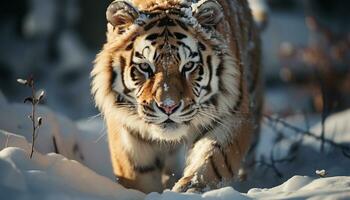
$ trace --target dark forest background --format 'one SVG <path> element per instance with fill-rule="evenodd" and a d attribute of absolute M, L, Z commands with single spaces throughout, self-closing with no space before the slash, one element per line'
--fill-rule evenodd
<path fill-rule="evenodd" d="M 26 89 L 15 82 L 18 77 L 26 78 L 32 74 L 39 88 L 44 88 L 47 94 L 45 102 L 52 110 L 66 115 L 73 119 L 88 117 L 98 113 L 93 105 L 89 87 L 89 74 L 92 68 L 92 62 L 105 40 L 105 9 L 111 1 L 103 0 L 96 1 L 90 0 L 12 0 L 3 4 L 0 9 L 0 89 L 10 101 L 22 101 Z M 350 14 L 350 1 L 336 0 L 267 0 L 270 7 L 268 28 L 261 34 L 264 47 L 263 61 L 266 86 L 265 113 L 276 113 L 287 116 L 299 112 L 331 114 L 330 113 L 350 108 Z"/>

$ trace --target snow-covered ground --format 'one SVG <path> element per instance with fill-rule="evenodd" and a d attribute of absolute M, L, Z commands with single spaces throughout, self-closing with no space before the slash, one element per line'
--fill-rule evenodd
<path fill-rule="evenodd" d="M 233 187 L 227 187 L 207 192 L 203 194 L 181 194 L 165 190 L 162 194 L 156 193 L 146 194 L 133 190 L 125 189 L 114 181 L 110 163 L 104 126 L 99 116 L 76 122 L 52 112 L 49 108 L 41 107 L 37 110 L 44 120 L 35 144 L 36 151 L 32 159 L 29 158 L 31 135 L 30 120 L 26 117 L 30 112 L 30 106 L 16 103 L 9 103 L 0 91 L 0 199 L 139 199 L 156 200 L 219 199 L 223 200 L 238 199 L 350 199 L 350 158 L 345 157 L 339 149 L 326 145 L 323 153 L 320 153 L 320 141 L 296 132 L 292 131 L 284 126 L 264 120 L 257 156 L 257 169 L 249 176 L 247 181 L 238 183 Z M 346 145 L 350 144 L 350 110 L 333 115 L 327 119 L 325 129 L 325 137 L 340 144 Z M 290 124 L 309 131 L 316 135 L 321 133 L 321 127 L 316 117 L 296 116 L 285 120 Z M 325 169 L 326 176 L 321 178 L 314 171 Z"/>

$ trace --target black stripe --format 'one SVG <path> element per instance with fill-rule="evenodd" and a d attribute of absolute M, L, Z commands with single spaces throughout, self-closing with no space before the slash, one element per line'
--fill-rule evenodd
<path fill-rule="evenodd" d="M 116 78 L 117 78 L 117 74 L 112 68 L 112 75 L 110 81 L 110 82 L 111 87 L 114 83 Z"/>
<path fill-rule="evenodd" d="M 213 146 L 216 148 L 220 149 L 220 151 L 222 147 L 221 146 L 221 145 L 216 142 L 212 144 L 214 145 Z"/>
<path fill-rule="evenodd" d="M 93 92 L 93 96 L 95 97 L 97 94 L 99 90 L 99 88 L 95 89 Z"/>
<path fill-rule="evenodd" d="M 214 143 L 214 147 L 218 148 L 219 149 L 221 154 L 222 154 L 222 156 L 224 159 L 225 166 L 227 167 L 228 172 L 229 172 L 231 177 L 233 177 L 234 174 L 233 173 L 231 165 L 228 160 L 228 159 L 227 155 L 228 156 L 224 151 L 221 145 L 217 143 Z"/>
<path fill-rule="evenodd" d="M 159 20 L 159 22 L 158 27 L 171 26 L 176 26 L 176 25 L 173 20 L 168 17 L 165 17 Z"/>
<path fill-rule="evenodd" d="M 199 72 L 198 73 L 199 76 L 203 76 L 204 72 L 203 65 L 199 64 L 201 65 L 198 65 Z"/>
<path fill-rule="evenodd" d="M 223 61 L 220 61 L 220 62 L 216 70 L 216 76 L 220 77 L 219 78 L 219 90 L 222 94 L 227 95 L 229 93 L 227 89 L 225 88 L 223 83 L 221 82 L 223 81 L 221 77 L 223 73 L 224 68 L 223 65 Z"/>
<path fill-rule="evenodd" d="M 134 170 L 140 173 L 148 173 L 154 171 L 158 169 L 157 167 L 153 165 L 148 165 L 150 166 L 134 166 Z"/>
<path fill-rule="evenodd" d="M 135 52 L 134 56 L 138 58 L 142 59 L 145 57 L 139 52 L 135 51 Z"/>
<path fill-rule="evenodd" d="M 145 142 L 143 143 L 147 143 L 151 145 L 152 144 L 158 143 L 158 141 L 146 138 L 143 138 L 138 131 L 134 130 L 129 127 L 125 126 L 122 127 L 132 136 L 140 141 Z"/>
<path fill-rule="evenodd" d="M 181 61 L 181 57 L 178 50 L 177 52 L 176 50 L 176 59 L 179 63 Z"/>
<path fill-rule="evenodd" d="M 227 154 L 221 150 L 224 157 L 224 161 L 228 171 L 229 171 L 232 178 L 234 175 L 231 164 L 228 160 Z"/>
<path fill-rule="evenodd" d="M 192 57 L 190 58 L 194 58 L 198 56 L 199 54 L 197 52 L 193 52 L 190 56 Z"/>
<path fill-rule="evenodd" d="M 124 89 L 123 91 L 124 95 L 131 97 L 128 94 L 130 93 L 130 89 L 128 88 L 127 87 L 125 83 L 124 76 L 124 70 L 126 66 L 126 61 L 124 57 L 120 56 L 119 60 L 120 60 L 121 76 L 122 82 Z"/>
<path fill-rule="evenodd" d="M 132 42 L 134 42 L 138 36 L 139 35 L 133 35 L 131 39 L 129 40 Z"/>
<path fill-rule="evenodd" d="M 209 105 L 210 104 L 211 104 L 216 107 L 218 104 L 218 98 L 216 94 L 214 95 L 207 101 Z"/>
<path fill-rule="evenodd" d="M 129 44 L 128 45 L 125 49 L 127 51 L 131 50 L 133 47 L 133 42 L 132 42 Z"/>
<path fill-rule="evenodd" d="M 109 67 L 111 68 L 109 68 L 112 74 L 112 75 L 109 81 L 110 81 L 110 86 L 112 86 L 114 82 L 117 77 L 117 74 L 114 70 L 113 66 L 113 62 L 114 62 L 112 58 L 109 62 Z"/>
<path fill-rule="evenodd" d="M 208 56 L 207 59 L 207 64 L 209 71 L 209 80 L 207 86 L 203 87 L 203 90 L 204 88 L 207 92 L 208 93 L 204 96 L 206 96 L 211 93 L 211 85 L 210 87 L 212 76 L 212 67 L 211 60 L 211 56 Z"/>
<path fill-rule="evenodd" d="M 208 86 L 207 87 L 210 92 L 211 90 L 211 86 L 210 85 L 212 77 L 212 67 L 211 58 L 212 60 L 211 56 L 208 56 L 207 59 L 207 63 L 209 70 L 209 77 Z"/>
<path fill-rule="evenodd" d="M 153 57 L 154 62 L 155 61 L 157 56 L 158 56 L 158 51 L 155 51 Z"/>
<path fill-rule="evenodd" d="M 130 74 L 132 81 L 136 82 L 138 79 L 137 77 L 136 79 L 138 71 L 136 67 L 134 66 L 133 66 L 130 71 Z"/>
<path fill-rule="evenodd" d="M 165 28 L 164 30 L 159 36 L 165 37 L 166 40 L 168 37 L 174 37 L 172 33 L 167 29 L 169 28 Z"/>
<path fill-rule="evenodd" d="M 153 113 L 146 112 L 144 111 L 145 116 L 150 117 L 156 117 L 158 116 L 151 114 Z"/>
<path fill-rule="evenodd" d="M 182 40 L 180 39 L 186 38 L 188 37 L 184 34 L 178 32 L 174 32 L 174 34 L 176 38 Z"/>
<path fill-rule="evenodd" d="M 156 157 L 155 161 L 155 165 L 158 169 L 162 169 L 164 167 L 164 163 L 159 159 L 161 158 Z"/>
<path fill-rule="evenodd" d="M 155 21 L 151 22 L 144 27 L 144 30 L 147 31 L 155 26 L 158 21 L 159 20 L 153 20 Z"/>
<path fill-rule="evenodd" d="M 243 91 L 242 92 L 243 88 L 243 84 L 241 79 L 240 85 L 239 88 L 240 86 L 239 91 L 240 93 L 236 102 L 235 106 L 233 108 L 234 112 L 235 110 L 236 112 L 241 105 L 243 100 L 243 93 L 242 95 Z"/>
<path fill-rule="evenodd" d="M 198 41 L 198 46 L 200 50 L 205 51 L 206 49 L 206 47 L 203 43 L 199 42 Z"/>
<path fill-rule="evenodd" d="M 160 34 L 155 33 L 153 34 L 148 35 L 145 39 L 151 41 L 155 40 L 159 35 Z"/>
<path fill-rule="evenodd" d="M 117 94 L 115 103 L 116 101 L 117 105 L 119 103 L 126 103 L 127 102 L 126 99 L 124 99 L 122 95 L 118 94 Z"/>
<path fill-rule="evenodd" d="M 148 173 L 156 170 L 160 170 L 163 169 L 164 165 L 161 160 L 157 157 L 156 157 L 154 161 L 154 164 L 149 165 L 145 166 L 134 166 L 135 171 L 139 172 L 140 173 Z"/>
<path fill-rule="evenodd" d="M 192 90 L 195 96 L 198 97 L 199 97 L 199 90 L 197 88 L 193 88 Z"/>
<path fill-rule="evenodd" d="M 143 106 L 144 110 L 152 112 L 155 112 L 154 108 L 150 106 Z"/>
<path fill-rule="evenodd" d="M 216 177 L 220 180 L 222 180 L 222 177 L 219 172 L 213 160 L 213 159 L 212 155 L 209 159 L 210 159 L 210 163 L 213 169 L 213 171 Z"/>
<path fill-rule="evenodd" d="M 118 34 L 120 35 L 124 33 L 126 31 L 125 28 L 121 27 L 118 29 Z"/>
<path fill-rule="evenodd" d="M 182 21 L 175 19 L 176 23 L 183 29 L 187 31 L 188 31 L 188 29 L 187 25 L 182 22 Z"/>

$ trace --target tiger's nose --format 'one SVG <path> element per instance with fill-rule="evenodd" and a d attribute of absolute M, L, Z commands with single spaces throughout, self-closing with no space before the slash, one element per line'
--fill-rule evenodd
<path fill-rule="evenodd" d="M 158 103 L 159 102 L 156 102 L 157 106 L 161 110 L 165 113 L 169 115 L 175 112 L 178 107 L 179 107 L 179 103 L 174 103 L 176 102 L 169 98 L 167 98 L 163 101 Z"/>

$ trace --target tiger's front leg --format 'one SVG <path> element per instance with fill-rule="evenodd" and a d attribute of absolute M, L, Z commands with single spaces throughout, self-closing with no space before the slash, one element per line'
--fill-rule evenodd
<path fill-rule="evenodd" d="M 202 192 L 206 190 L 218 188 L 229 184 L 236 178 L 238 177 L 238 172 L 241 162 L 249 148 L 251 138 L 251 134 L 248 130 L 248 133 L 244 131 L 237 135 L 229 142 L 220 142 L 212 137 L 205 137 L 194 143 L 192 148 L 189 151 L 183 177 L 176 183 L 172 190 L 178 192 Z"/>
<path fill-rule="evenodd" d="M 163 191 L 162 180 L 163 156 L 159 153 L 159 149 L 153 145 L 139 138 L 128 130 L 113 123 L 108 123 L 109 135 L 109 144 L 111 155 L 111 159 L 115 176 L 116 176 L 118 182 L 125 187 L 139 190 L 146 193 L 158 191 L 159 192 Z"/>

